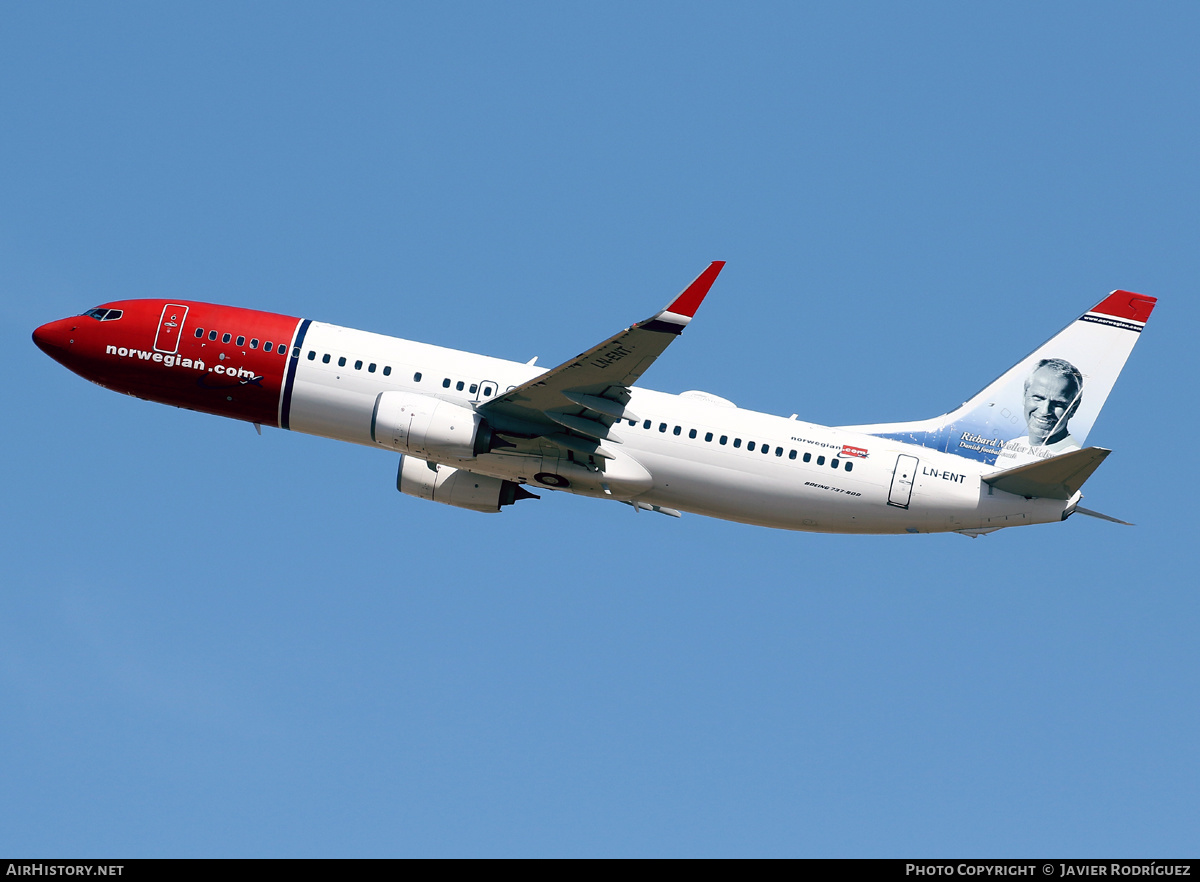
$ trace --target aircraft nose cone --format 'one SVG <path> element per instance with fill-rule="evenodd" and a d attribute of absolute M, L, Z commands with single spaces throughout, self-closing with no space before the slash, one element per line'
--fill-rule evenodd
<path fill-rule="evenodd" d="M 72 335 L 74 328 L 72 319 L 66 319 L 45 324 L 35 330 L 32 335 L 34 343 L 45 353 L 56 360 L 61 361 L 70 349 L 73 342 Z"/>

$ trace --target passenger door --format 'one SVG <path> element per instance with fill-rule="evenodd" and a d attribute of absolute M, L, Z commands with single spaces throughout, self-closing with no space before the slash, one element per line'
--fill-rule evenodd
<path fill-rule="evenodd" d="M 908 455 L 899 455 L 893 476 L 887 504 L 898 507 L 907 509 L 909 505 L 914 481 L 918 464 L 918 458 Z"/>
<path fill-rule="evenodd" d="M 178 352 L 179 341 L 183 326 L 188 310 L 187 306 L 167 303 L 163 309 L 154 344 L 154 349 L 163 353 L 174 354 Z"/>

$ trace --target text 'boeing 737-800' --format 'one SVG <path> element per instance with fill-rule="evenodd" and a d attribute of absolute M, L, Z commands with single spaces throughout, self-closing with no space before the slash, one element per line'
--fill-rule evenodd
<path fill-rule="evenodd" d="M 1081 486 L 1110 452 L 1084 443 L 1157 300 L 1116 290 L 961 406 L 943 416 L 915 422 L 831 427 L 745 410 L 709 393 L 663 394 L 635 384 L 688 325 L 724 265 L 714 261 L 668 307 L 548 371 L 535 366 L 263 311 L 180 300 L 144 299 L 112 302 L 42 326 L 32 334 L 38 347 L 71 370 L 108 389 L 184 408 L 385 449 L 401 454 L 396 486 L 405 494 L 477 511 L 495 512 L 544 488 L 622 502 L 639 509 L 677 516 L 683 511 L 751 524 L 795 530 L 847 533 L 958 532 L 972 536 L 1011 526 L 1060 521 L 1075 513 L 1107 517 L 1080 507 Z"/>

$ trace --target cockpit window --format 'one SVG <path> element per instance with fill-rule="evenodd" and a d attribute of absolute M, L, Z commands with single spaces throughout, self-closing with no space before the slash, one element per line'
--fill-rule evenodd
<path fill-rule="evenodd" d="M 100 321 L 113 321 L 121 318 L 124 311 L 117 309 L 94 308 L 82 314 Z"/>

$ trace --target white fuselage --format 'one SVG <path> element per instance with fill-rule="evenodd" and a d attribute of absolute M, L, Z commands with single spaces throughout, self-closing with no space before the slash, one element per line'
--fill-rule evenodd
<path fill-rule="evenodd" d="M 605 446 L 615 454 L 608 480 L 571 461 L 567 453 L 547 442 L 540 456 L 518 455 L 501 450 L 446 464 L 479 474 L 546 487 L 534 478 L 539 472 L 573 473 L 569 492 L 632 501 L 756 525 L 806 531 L 856 533 L 975 531 L 1061 520 L 1075 500 L 1028 499 L 988 487 L 980 476 L 995 469 L 968 459 L 880 437 L 744 410 L 699 393 L 667 394 L 632 387 L 628 410 L 640 419 L 615 422 Z M 292 389 L 289 426 L 292 430 L 372 446 L 371 416 L 379 393 L 392 390 L 418 393 L 466 405 L 480 404 L 544 372 L 533 366 L 312 321 L 308 329 Z"/>

